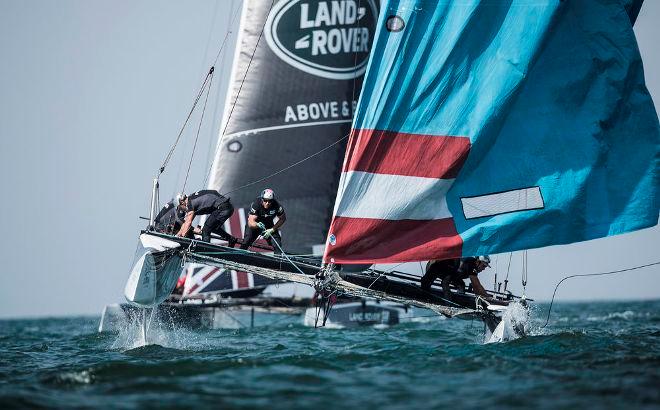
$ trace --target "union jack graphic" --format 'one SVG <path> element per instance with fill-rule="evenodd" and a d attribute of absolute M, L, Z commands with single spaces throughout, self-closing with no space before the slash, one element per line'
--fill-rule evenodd
<path fill-rule="evenodd" d="M 184 269 L 185 281 L 183 296 L 189 296 L 206 293 L 211 293 L 252 288 L 256 286 L 264 286 L 273 282 L 247 272 L 223 269 L 221 268 L 198 264 L 187 264 Z M 244 228 L 246 221 L 246 215 L 245 208 L 238 208 L 230 218 L 224 223 L 224 229 L 230 234 L 238 238 L 244 238 Z M 272 252 L 261 247 L 252 249 L 258 252 Z M 268 245 L 261 239 L 256 242 L 260 245 Z"/>

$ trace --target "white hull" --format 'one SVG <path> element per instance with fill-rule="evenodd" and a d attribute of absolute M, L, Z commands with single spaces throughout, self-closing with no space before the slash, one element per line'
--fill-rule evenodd
<path fill-rule="evenodd" d="M 153 307 L 164 301 L 173 291 L 181 271 L 181 256 L 166 252 L 181 247 L 178 243 L 147 234 L 141 234 L 134 264 L 124 289 L 124 295 L 128 302 L 140 307 Z"/>

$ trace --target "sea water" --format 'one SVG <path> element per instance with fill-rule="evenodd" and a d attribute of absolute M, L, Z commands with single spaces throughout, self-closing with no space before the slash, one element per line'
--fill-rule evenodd
<path fill-rule="evenodd" d="M 0 405 L 2 409 L 28 407 L 190 408 L 198 405 L 216 408 L 353 408 L 376 409 L 449 408 L 621 408 L 660 407 L 660 301 L 647 302 L 585 303 L 555 303 L 549 325 L 544 328 L 548 305 L 533 305 L 525 337 L 503 343 L 483 344 L 483 325 L 477 321 L 416 319 L 388 328 L 316 329 L 288 323 L 251 329 L 190 331 L 151 327 L 145 346 L 139 328 L 125 327 L 120 334 L 97 334 L 99 317 L 0 320 Z"/>

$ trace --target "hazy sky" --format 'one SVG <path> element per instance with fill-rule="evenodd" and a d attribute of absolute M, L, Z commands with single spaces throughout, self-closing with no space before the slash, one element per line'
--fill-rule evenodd
<path fill-rule="evenodd" d="M 36 315 L 99 314 L 106 303 L 120 302 L 140 229 L 145 225 L 137 216 L 147 215 L 151 181 L 174 139 L 230 24 L 231 9 L 241 2 L 228 0 L 184 2 L 164 1 L 52 1 L 0 0 L 0 170 L 1 211 L 6 223 L 0 244 L 1 265 L 0 317 Z M 660 260 L 660 231 L 657 227 L 638 232 L 584 243 L 529 251 L 528 296 L 548 300 L 557 281 L 566 274 L 613 270 Z M 660 298 L 660 266 L 612 277 L 578 279 L 561 287 L 560 299 Z M 646 1 L 635 28 L 644 60 L 647 83 L 657 107 L 660 102 L 660 27 L 660 1 Z M 220 57 L 214 82 L 223 86 L 214 88 L 189 185 L 192 190 L 201 187 L 205 176 L 209 148 L 216 138 L 224 90 L 227 81 L 229 58 Z M 162 197 L 172 194 L 182 182 L 191 139 L 179 150 L 162 182 Z M 510 277 L 512 290 L 520 290 L 520 254 L 514 254 Z M 509 255 L 497 256 L 500 279 L 505 274 Z M 234 33 L 230 34 L 228 52 L 231 57 Z M 493 270 L 483 278 L 489 284 Z"/>

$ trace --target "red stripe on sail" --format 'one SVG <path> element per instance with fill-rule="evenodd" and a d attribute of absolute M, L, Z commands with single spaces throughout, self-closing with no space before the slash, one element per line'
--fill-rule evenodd
<path fill-rule="evenodd" d="M 228 233 L 237 238 L 241 238 L 243 237 L 241 228 L 239 212 L 241 212 L 242 208 L 235 210 L 231 217 L 229 219 L 229 227 L 230 231 Z"/>
<path fill-rule="evenodd" d="M 343 168 L 343 172 L 352 171 L 361 171 L 373 173 L 446 179 L 455 178 L 463 165 L 469 153 L 471 145 L 469 137 L 413 134 L 392 131 L 364 129 L 353 129 L 346 156 L 347 160 Z"/>
<path fill-rule="evenodd" d="M 328 262 L 334 259 L 334 263 L 393 263 L 424 260 L 455 258 L 461 256 L 463 242 L 455 227 L 454 220 L 450 218 L 433 220 L 392 220 L 340 217 L 335 217 L 329 232 L 335 236 L 336 244 L 327 246 L 324 261 Z"/>
<path fill-rule="evenodd" d="M 249 286 L 249 282 L 248 275 L 246 272 L 240 271 L 236 271 L 236 276 L 237 288 L 241 289 L 242 288 L 248 288 Z"/>

